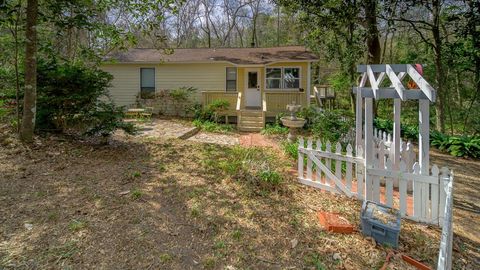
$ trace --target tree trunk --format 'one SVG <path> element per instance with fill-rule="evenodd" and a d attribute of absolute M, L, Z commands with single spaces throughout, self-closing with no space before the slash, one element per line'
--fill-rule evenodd
<path fill-rule="evenodd" d="M 433 22 L 432 33 L 434 41 L 434 58 L 436 72 L 435 77 L 436 82 L 437 86 L 437 98 L 435 106 L 436 114 L 436 129 L 444 134 L 445 130 L 445 113 L 444 106 L 446 105 L 445 100 L 445 95 L 444 91 L 445 83 L 445 75 L 442 60 L 442 42 L 440 32 L 440 1 L 434 0 L 432 6 L 433 14 Z"/>
<path fill-rule="evenodd" d="M 379 37 L 379 33 L 377 23 L 377 10 L 376 12 L 377 4 L 377 0 L 365 0 L 365 13 L 367 28 L 367 43 L 368 53 L 367 64 L 379 64 L 381 60 L 381 49 Z"/>
<path fill-rule="evenodd" d="M 20 139 L 24 142 L 32 142 L 35 125 L 36 105 L 36 62 L 37 40 L 37 33 L 36 29 L 38 10 L 38 0 L 27 0 L 26 27 L 26 44 L 25 67 L 25 89 L 22 122 L 20 133 Z"/>

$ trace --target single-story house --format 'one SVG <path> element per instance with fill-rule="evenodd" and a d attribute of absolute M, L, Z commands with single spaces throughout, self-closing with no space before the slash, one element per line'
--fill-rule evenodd
<path fill-rule="evenodd" d="M 173 89 L 181 87 L 192 87 L 199 89 L 193 98 L 205 106 L 218 99 L 227 100 L 231 106 L 224 114 L 237 121 L 239 129 L 253 131 L 261 129 L 265 124 L 265 119 L 286 111 L 286 105 L 294 102 L 305 106 L 309 104 L 311 88 L 311 63 L 319 60 L 317 56 L 302 46 L 287 46 L 283 47 L 257 48 L 216 48 L 176 49 L 171 53 L 167 53 L 163 50 L 139 48 L 112 54 L 108 58 L 102 65 L 102 69 L 110 73 L 114 76 L 110 93 L 117 105 L 127 105 L 134 104 L 138 95 L 156 92 L 162 89 Z"/>

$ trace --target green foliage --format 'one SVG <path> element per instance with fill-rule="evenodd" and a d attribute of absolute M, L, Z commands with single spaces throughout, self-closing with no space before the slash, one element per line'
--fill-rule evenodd
<path fill-rule="evenodd" d="M 353 115 L 350 111 L 342 110 L 328 110 L 318 111 L 313 107 L 303 108 L 303 109 L 298 115 L 306 119 L 307 121 L 305 128 L 312 131 L 313 135 L 325 141 L 338 142 L 336 141 L 350 142 L 351 138 L 348 137 L 354 125 L 354 119 Z"/>
<path fill-rule="evenodd" d="M 107 88 L 113 76 L 95 67 L 89 67 L 80 63 L 69 63 L 71 62 L 60 63 L 54 59 L 49 61 L 40 61 L 38 67 L 38 75 L 37 128 L 41 130 L 56 130 L 64 133 L 69 128 L 77 129 L 84 134 L 89 135 L 98 135 L 107 136 L 113 133 L 117 129 L 122 129 L 129 133 L 135 132 L 134 126 L 123 121 L 124 114 L 122 108 L 115 106 L 109 97 Z"/>
<path fill-rule="evenodd" d="M 401 136 L 407 139 L 418 139 L 418 125 L 403 124 L 402 122 L 401 127 Z M 393 133 L 393 121 L 390 119 L 386 119 L 378 118 L 378 117 L 374 119 L 374 127 L 375 127 L 380 130 L 384 131 L 388 133 Z"/>
<path fill-rule="evenodd" d="M 198 119 L 194 119 L 193 122 L 194 126 L 195 126 L 203 130 L 208 132 L 221 133 L 229 133 L 233 131 L 234 130 L 234 126 L 229 124 L 222 124 L 210 121 L 203 121 Z"/>
<path fill-rule="evenodd" d="M 175 102 L 185 102 L 189 100 L 189 99 L 196 90 L 197 92 L 197 89 L 193 87 L 180 87 L 169 91 L 169 93 L 168 93 L 171 99 Z"/>
<path fill-rule="evenodd" d="M 282 178 L 279 173 L 269 170 L 265 170 L 261 172 L 260 172 L 259 176 L 261 180 L 265 183 L 269 185 L 277 186 L 281 183 L 282 179 Z"/>
<path fill-rule="evenodd" d="M 262 129 L 261 134 L 268 135 L 283 135 L 288 134 L 289 131 L 288 128 L 283 126 L 278 123 L 273 123 L 275 124 L 267 124 L 265 128 Z"/>
<path fill-rule="evenodd" d="M 218 112 L 224 111 L 228 109 L 230 105 L 229 101 L 220 99 L 214 101 L 208 105 L 206 109 L 209 111 L 215 112 L 219 113 Z"/>
<path fill-rule="evenodd" d="M 290 157 L 295 160 L 298 158 L 298 143 L 290 143 L 287 141 L 283 141 L 282 144 L 283 151 Z"/>
<path fill-rule="evenodd" d="M 461 157 L 465 157 L 480 158 L 480 137 L 476 136 L 463 136 L 459 137 L 446 135 L 439 132 L 431 132 L 431 145 L 436 147 L 440 150 L 445 151 L 454 156 Z"/>
<path fill-rule="evenodd" d="M 247 148 L 237 146 L 233 147 L 228 147 L 220 149 L 216 148 L 209 148 L 205 150 L 206 159 L 202 160 L 203 166 L 207 171 L 214 175 L 224 175 L 244 185 L 257 194 L 264 195 L 268 192 L 281 189 L 283 180 L 281 173 L 275 170 L 278 165 L 278 159 L 259 148 Z"/>

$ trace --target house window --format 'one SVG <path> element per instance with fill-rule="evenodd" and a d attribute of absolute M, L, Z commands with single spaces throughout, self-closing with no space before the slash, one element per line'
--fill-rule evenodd
<path fill-rule="evenodd" d="M 229 91 L 237 91 L 237 68 L 235 67 L 227 67 L 226 70 L 226 90 Z"/>
<path fill-rule="evenodd" d="M 283 88 L 288 89 L 298 89 L 300 85 L 300 72 L 299 68 L 284 68 Z"/>
<path fill-rule="evenodd" d="M 266 71 L 266 88 L 269 89 L 280 89 L 282 88 L 281 84 L 282 72 L 281 68 L 267 68 Z"/>
<path fill-rule="evenodd" d="M 155 69 L 153 68 L 141 68 L 140 70 L 141 76 L 140 97 L 143 99 L 149 99 L 154 97 L 155 95 Z"/>

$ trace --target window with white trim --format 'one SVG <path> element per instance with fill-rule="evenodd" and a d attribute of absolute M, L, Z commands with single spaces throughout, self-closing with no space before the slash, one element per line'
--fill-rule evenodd
<path fill-rule="evenodd" d="M 155 68 L 141 68 L 140 71 L 140 97 L 143 99 L 149 99 L 154 97 L 155 95 Z"/>
<path fill-rule="evenodd" d="M 226 70 L 226 91 L 237 91 L 237 68 L 235 67 L 227 67 Z"/>
<path fill-rule="evenodd" d="M 288 89 L 298 89 L 300 86 L 300 69 L 298 68 L 284 68 L 283 77 L 283 88 Z"/>
<path fill-rule="evenodd" d="M 266 88 L 269 89 L 281 89 L 282 87 L 281 83 L 282 79 L 282 69 L 280 68 L 267 68 L 266 71 Z"/>
<path fill-rule="evenodd" d="M 296 67 L 276 67 L 274 68 L 266 68 L 266 89 L 300 89 L 300 68 Z"/>

